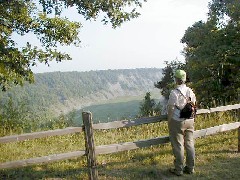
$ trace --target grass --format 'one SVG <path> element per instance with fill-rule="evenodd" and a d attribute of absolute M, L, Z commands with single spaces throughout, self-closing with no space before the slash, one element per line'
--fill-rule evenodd
<path fill-rule="evenodd" d="M 141 94 L 143 95 L 135 96 L 128 96 L 118 97 L 114 99 L 102 101 L 100 103 L 85 107 L 82 109 L 78 110 L 75 112 L 76 114 L 73 120 L 74 124 L 79 125 L 83 124 L 78 120 L 82 118 L 81 117 L 82 111 L 88 111 L 92 112 L 93 116 L 93 122 L 96 123 L 102 123 L 109 122 L 117 120 L 129 119 L 134 118 L 138 115 L 140 110 L 139 111 L 140 103 L 143 101 L 146 94 Z M 151 91 L 151 98 L 152 98 L 158 103 L 162 97 L 160 94 L 159 90 L 155 90 Z"/>
<path fill-rule="evenodd" d="M 196 173 L 193 175 L 186 175 L 177 178 L 169 173 L 168 170 L 172 166 L 173 160 L 170 144 L 153 146 L 151 147 L 105 155 L 101 155 L 97 156 L 99 179 L 116 180 L 120 179 L 133 180 L 144 179 L 148 180 L 161 179 L 225 179 L 238 179 L 240 176 L 239 166 L 240 162 L 240 153 L 237 153 L 237 130 L 196 139 Z M 48 155 L 84 149 L 84 142 L 82 134 L 74 134 L 55 137 L 45 138 L 15 143 L 0 144 L 0 149 L 1 153 L 0 162 L 4 162 Z M 1 179 L 42 179 L 46 180 L 55 179 L 88 179 L 88 170 L 86 167 L 86 157 L 79 158 L 52 163 L 12 169 L 0 170 L 0 175 Z M 166 121 L 160 123 L 150 124 L 133 127 L 114 130 L 95 131 L 95 145 L 99 145 L 126 142 L 134 141 L 168 135 L 168 130 Z M 199 116 L 196 119 L 196 129 L 201 129 L 226 123 L 238 121 L 237 111 L 231 111 Z"/>
<path fill-rule="evenodd" d="M 138 111 L 140 104 L 141 100 L 131 100 L 133 101 L 123 102 L 113 103 L 97 105 L 93 105 L 85 108 L 83 109 L 89 111 L 94 115 L 93 118 L 94 123 L 105 122 L 110 122 L 116 120 L 128 119 L 135 118 L 138 113 L 139 115 L 139 109 Z"/>

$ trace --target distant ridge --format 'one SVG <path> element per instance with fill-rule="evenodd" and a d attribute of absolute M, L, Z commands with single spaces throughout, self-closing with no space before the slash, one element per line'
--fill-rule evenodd
<path fill-rule="evenodd" d="M 160 80 L 162 76 L 162 69 L 154 68 L 141 68 L 137 69 L 106 70 L 82 72 L 52 72 L 35 74 L 35 84 L 27 84 L 22 87 L 16 87 L 9 91 L 0 93 L 0 96 L 2 104 L 6 103 L 10 96 L 15 103 L 26 102 L 29 107 L 29 110 L 33 113 L 39 114 L 50 111 L 57 116 L 61 113 L 66 113 L 74 109 L 79 109 L 86 106 L 92 105 L 104 100 L 111 99 L 122 96 L 136 96 L 152 90 L 154 89 L 154 83 Z"/>

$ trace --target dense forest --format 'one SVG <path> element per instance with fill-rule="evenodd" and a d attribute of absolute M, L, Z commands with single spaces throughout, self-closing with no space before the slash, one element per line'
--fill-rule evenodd
<path fill-rule="evenodd" d="M 23 86 L 16 86 L 6 92 L 0 92 L 1 107 L 6 107 L 7 109 L 11 106 L 13 108 L 22 106 L 21 109 L 25 109 L 32 118 L 41 117 L 55 116 L 66 113 L 74 109 L 79 109 L 85 106 L 91 105 L 103 100 L 112 99 L 121 96 L 134 96 L 146 93 L 154 88 L 154 83 L 160 80 L 162 76 L 162 70 L 155 68 L 144 68 L 142 69 L 107 70 L 83 72 L 56 72 L 35 74 L 35 83 L 31 84 L 26 84 Z"/>

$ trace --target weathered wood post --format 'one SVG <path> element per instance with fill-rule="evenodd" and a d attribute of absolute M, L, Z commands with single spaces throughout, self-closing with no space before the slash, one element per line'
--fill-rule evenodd
<path fill-rule="evenodd" d="M 85 144 L 86 150 L 87 162 L 89 169 L 89 179 L 92 180 L 97 180 L 98 178 L 98 174 L 96 158 L 95 151 L 94 138 L 93 134 L 92 121 L 92 113 L 90 112 L 82 112 L 82 116 L 83 120 L 84 128 L 83 127 L 85 138 Z"/>
<path fill-rule="evenodd" d="M 238 153 L 240 153 L 240 125 L 238 128 Z"/>
<path fill-rule="evenodd" d="M 240 125 L 238 128 L 238 151 L 240 154 Z M 239 123 L 240 117 L 240 108 L 238 108 L 237 111 L 237 120 Z M 238 93 L 238 102 L 240 102 L 240 93 Z"/>

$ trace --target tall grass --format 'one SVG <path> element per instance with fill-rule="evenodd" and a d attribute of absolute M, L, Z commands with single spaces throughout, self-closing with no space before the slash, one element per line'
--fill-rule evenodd
<path fill-rule="evenodd" d="M 99 155 L 97 158 L 99 175 L 99 179 L 175 179 L 175 177 L 168 173 L 167 169 L 172 166 L 173 160 L 170 144 L 160 145 L 128 151 L 105 155 Z M 239 166 L 240 162 L 240 156 L 237 152 L 237 130 L 229 132 L 202 138 L 196 139 L 196 173 L 193 175 L 185 175 L 179 179 L 238 179 L 240 176 Z M 84 141 L 82 133 L 72 135 L 68 135 L 38 139 L 21 142 L 17 142 L 5 144 L 0 144 L 0 148 L 1 154 L 0 161 L 4 162 L 54 154 L 84 149 Z M 86 159 L 84 157 L 74 159 L 56 162 L 55 163 L 31 166 L 29 167 L 0 170 L 0 176 L 3 179 L 51 179 L 55 178 L 66 179 L 88 179 L 88 170 L 86 167 Z M 95 146 L 99 145 L 117 143 L 134 141 L 168 135 L 167 122 L 161 122 L 159 123 L 142 125 L 133 127 L 110 130 L 95 131 Z M 234 122 L 240 120 L 236 111 L 228 111 L 204 115 L 200 115 L 196 118 L 195 123 L 196 129 L 201 129 L 226 123 Z"/>

